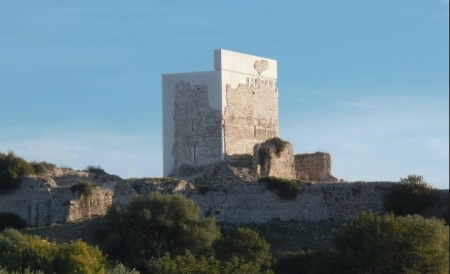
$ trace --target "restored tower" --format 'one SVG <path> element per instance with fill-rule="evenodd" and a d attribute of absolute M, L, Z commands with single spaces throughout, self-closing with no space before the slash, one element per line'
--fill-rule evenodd
<path fill-rule="evenodd" d="M 182 165 L 204 165 L 228 159 L 234 155 L 248 154 L 253 155 L 253 146 L 271 138 L 279 136 L 277 75 L 277 61 L 265 58 L 220 49 L 214 51 L 214 71 L 171 74 L 162 74 L 163 110 L 163 132 L 164 176 L 177 172 Z"/>

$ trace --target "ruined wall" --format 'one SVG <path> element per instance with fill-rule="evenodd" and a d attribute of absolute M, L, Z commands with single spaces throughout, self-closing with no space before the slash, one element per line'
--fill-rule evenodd
<path fill-rule="evenodd" d="M 383 202 L 383 195 L 390 188 L 391 182 L 368 182 L 312 184 L 303 183 L 297 196 L 291 200 L 280 199 L 275 192 L 267 189 L 265 182 L 229 182 L 225 184 L 208 186 L 201 189 L 195 189 L 191 183 L 183 181 L 149 183 L 145 182 L 131 183 L 121 182 L 116 185 L 115 189 L 101 188 L 96 189 L 91 197 L 85 197 L 73 192 L 67 187 L 52 187 L 48 181 L 29 178 L 23 181 L 20 189 L 8 195 L 0 194 L 0 212 L 9 212 L 19 215 L 30 225 L 35 225 L 39 226 L 72 222 L 105 215 L 109 206 L 113 204 L 128 204 L 133 197 L 157 191 L 167 194 L 179 194 L 184 195 L 193 200 L 199 207 L 202 216 L 214 216 L 217 221 L 236 224 L 265 223 L 275 219 L 286 221 L 292 220 L 310 222 L 319 222 L 325 220 L 345 221 L 354 217 L 361 213 L 370 211 L 384 213 Z M 448 190 L 438 190 L 440 198 L 439 203 L 425 213 L 431 216 L 443 216 L 448 213 Z"/>
<path fill-rule="evenodd" d="M 298 179 L 317 182 L 333 182 L 338 180 L 331 175 L 331 158 L 330 154 L 321 152 L 317 152 L 310 154 L 299 154 L 295 155 L 295 165 L 296 175 Z"/>
<path fill-rule="evenodd" d="M 7 212 L 16 214 L 26 221 L 28 225 L 42 226 L 51 224 L 73 222 L 84 219 L 88 219 L 97 216 L 102 216 L 106 214 L 107 208 L 111 205 L 112 201 L 113 190 L 100 188 L 93 191 L 92 196 L 88 197 L 80 197 L 77 193 L 73 193 L 69 187 L 55 187 L 49 182 L 44 179 L 26 178 L 21 183 L 21 187 L 17 190 L 8 194 L 0 194 L 0 212 Z"/>
<path fill-rule="evenodd" d="M 226 86 L 226 104 L 223 121 L 224 137 L 224 146 L 226 155 L 243 154 L 249 154 L 253 153 L 253 146 L 266 140 L 274 137 L 278 137 L 278 92 L 275 86 L 275 80 L 255 77 L 256 78 L 247 77 L 247 83 L 238 85 L 237 88 L 232 88 L 231 84 Z"/>
<path fill-rule="evenodd" d="M 255 174 L 261 177 L 273 176 L 274 177 L 292 179 L 296 178 L 293 149 L 292 145 L 288 142 L 284 141 L 279 138 L 272 138 L 260 144 L 255 145 L 253 151 L 253 167 Z"/>
<path fill-rule="evenodd" d="M 74 222 L 106 215 L 108 209 L 112 204 L 112 200 L 114 191 L 110 189 L 104 189 L 100 188 L 93 191 L 92 195 L 88 196 L 78 195 L 78 199 L 74 199 L 70 201 L 70 205 L 68 209 L 68 214 L 66 218 L 66 222 Z"/>
<path fill-rule="evenodd" d="M 285 221 L 293 220 L 297 221 L 318 222 L 324 220 L 333 219 L 339 221 L 345 221 L 363 212 L 371 211 L 383 213 L 384 209 L 382 203 L 382 195 L 387 189 L 390 183 L 378 182 L 372 183 L 362 183 L 318 184 L 302 185 L 300 192 L 294 200 L 282 200 L 273 192 L 267 189 L 264 183 L 236 183 L 209 189 L 203 192 L 192 192 L 187 195 L 200 207 L 202 216 L 215 216 L 216 221 L 240 224 L 257 223 L 264 223 L 274 219 Z"/>
<path fill-rule="evenodd" d="M 220 161 L 221 157 L 222 138 L 221 133 L 221 110 L 212 108 L 209 103 L 208 87 L 205 85 L 197 85 L 191 86 L 190 83 L 181 81 L 176 86 L 176 92 L 174 106 L 174 113 L 173 118 L 175 122 L 174 143 L 172 149 L 172 153 L 174 160 L 172 172 L 176 172 L 183 164 L 188 165 L 202 165 Z"/>

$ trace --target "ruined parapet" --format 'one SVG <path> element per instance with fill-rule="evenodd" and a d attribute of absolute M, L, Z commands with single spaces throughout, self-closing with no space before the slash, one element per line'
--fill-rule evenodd
<path fill-rule="evenodd" d="M 331 175 L 331 157 L 329 153 L 317 152 L 310 154 L 299 154 L 295 155 L 295 168 L 296 178 L 307 181 L 320 182 L 334 182 L 338 180 Z"/>
<path fill-rule="evenodd" d="M 294 160 L 293 148 L 290 143 L 279 138 L 276 137 L 254 146 L 253 159 L 253 167 L 255 174 L 261 177 L 272 176 L 274 177 L 291 179 L 296 178 Z"/>
<path fill-rule="evenodd" d="M 191 165 L 182 165 L 177 173 L 172 173 L 171 177 L 179 179 L 183 179 L 203 185 L 225 184 L 229 182 L 244 181 L 253 181 L 258 180 L 253 171 L 252 164 L 253 161 L 251 157 L 249 164 L 246 158 L 241 161 L 237 160 L 229 161 L 221 161 L 207 165 L 199 165 L 195 166 Z"/>
<path fill-rule="evenodd" d="M 108 210 L 108 209 L 112 204 L 114 190 L 106 188 L 101 188 L 97 187 L 99 188 L 94 189 L 91 195 L 87 195 L 78 194 L 77 198 L 68 200 L 67 216 L 63 216 L 62 223 L 73 222 L 105 216 Z M 63 197 L 65 196 L 61 195 Z"/>
<path fill-rule="evenodd" d="M 62 187 L 67 186 L 71 186 L 80 182 L 81 181 L 87 181 L 95 183 L 97 185 L 109 188 L 114 188 L 117 183 L 123 181 L 120 177 L 115 175 L 111 175 L 101 170 L 97 171 L 92 171 L 90 172 L 85 170 L 81 171 L 68 168 L 55 168 L 49 172 L 48 177 L 52 179 L 56 184 L 58 186 Z"/>

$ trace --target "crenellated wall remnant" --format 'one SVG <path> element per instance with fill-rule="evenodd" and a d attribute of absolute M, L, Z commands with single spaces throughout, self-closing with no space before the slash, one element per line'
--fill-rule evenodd
<path fill-rule="evenodd" d="M 260 144 L 254 145 L 253 156 L 253 168 L 256 175 L 260 177 L 268 177 L 268 176 L 291 179 L 296 178 L 295 170 L 293 149 L 292 145 L 288 142 L 276 137 L 277 138 L 272 138 Z"/>
<path fill-rule="evenodd" d="M 335 182 L 338 180 L 331 175 L 331 158 L 330 154 L 322 152 L 317 152 L 310 154 L 298 154 L 294 156 L 295 160 L 295 164 L 296 176 L 299 179 L 308 181 L 319 182 Z"/>
<path fill-rule="evenodd" d="M 0 212 L 7 212 L 16 214 L 26 221 L 28 225 L 41 226 L 63 223 L 75 222 L 85 219 L 90 219 L 97 216 L 104 216 L 112 202 L 114 190 L 107 188 L 96 188 L 89 197 L 80 194 L 76 192 L 71 191 L 70 187 L 64 186 L 54 186 L 50 180 L 42 178 L 26 178 L 22 180 L 20 188 L 13 192 L 5 194 L 0 194 Z"/>

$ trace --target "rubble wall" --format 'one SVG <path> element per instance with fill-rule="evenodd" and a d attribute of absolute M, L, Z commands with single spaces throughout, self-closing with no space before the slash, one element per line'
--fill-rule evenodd
<path fill-rule="evenodd" d="M 295 160 L 295 164 L 296 176 L 299 179 L 317 182 L 324 182 L 337 181 L 331 174 L 331 157 L 329 153 L 317 152 L 310 154 L 298 154 L 294 156 Z"/>

